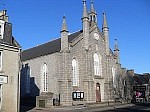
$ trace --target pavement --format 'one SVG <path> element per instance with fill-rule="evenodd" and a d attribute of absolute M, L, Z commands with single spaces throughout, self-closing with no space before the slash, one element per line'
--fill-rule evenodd
<path fill-rule="evenodd" d="M 49 108 L 38 108 L 36 107 L 32 109 L 30 108 L 29 107 L 28 111 L 20 111 L 23 112 L 94 112 L 105 111 L 117 108 L 122 108 L 134 106 L 134 104 L 121 104 L 117 105 L 110 106 L 100 107 L 95 107 L 89 108 L 84 105 L 74 106 L 65 107 L 61 106 Z"/>

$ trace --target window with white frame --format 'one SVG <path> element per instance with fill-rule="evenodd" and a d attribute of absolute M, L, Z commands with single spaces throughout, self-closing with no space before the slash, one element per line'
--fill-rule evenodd
<path fill-rule="evenodd" d="M 115 67 L 112 67 L 112 79 L 114 87 L 115 85 L 115 76 L 116 72 L 115 71 Z"/>
<path fill-rule="evenodd" d="M 42 86 L 43 92 L 47 92 L 48 90 L 48 82 L 47 69 L 47 64 L 45 62 L 42 68 L 42 84 L 43 88 Z"/>
<path fill-rule="evenodd" d="M 73 58 L 72 63 L 72 68 L 73 82 L 73 86 L 78 86 L 79 82 L 79 74 L 78 67 L 78 63 L 75 58 L 74 60 Z"/>
<path fill-rule="evenodd" d="M 101 58 L 96 52 L 93 57 L 94 57 L 94 75 L 101 76 L 102 76 L 102 71 Z"/>
<path fill-rule="evenodd" d="M 4 27 L 5 21 L 0 20 L 0 39 L 3 39 L 4 29 Z"/>

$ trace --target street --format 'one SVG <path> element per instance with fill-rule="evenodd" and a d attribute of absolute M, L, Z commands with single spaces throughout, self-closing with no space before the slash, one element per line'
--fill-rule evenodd
<path fill-rule="evenodd" d="M 125 104 L 113 106 L 105 107 L 104 107 L 88 108 L 84 106 L 80 106 L 66 107 L 49 108 L 35 108 L 31 110 L 27 111 L 28 112 L 150 112 L 150 103 L 138 103 L 136 104 Z"/>
<path fill-rule="evenodd" d="M 131 104 L 128 106 L 123 107 L 125 106 L 115 106 L 111 108 L 113 109 L 99 109 L 101 108 L 93 109 L 89 110 L 89 112 L 150 112 L 150 103 L 141 103 L 137 104 Z M 87 112 L 86 110 L 85 112 Z"/>

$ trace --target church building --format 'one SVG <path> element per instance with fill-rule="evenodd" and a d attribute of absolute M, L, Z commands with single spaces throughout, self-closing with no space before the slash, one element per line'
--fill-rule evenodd
<path fill-rule="evenodd" d="M 82 28 L 74 33 L 69 33 L 69 29 L 67 29 L 67 23 L 65 15 L 62 21 L 62 25 L 60 33 L 60 38 L 48 42 L 26 50 L 23 50 L 21 56 L 22 65 L 21 76 L 21 97 L 28 97 L 26 96 L 36 97 L 36 105 L 39 107 L 48 107 L 53 105 L 58 101 L 60 105 L 65 106 L 80 104 L 101 102 L 112 101 L 119 97 L 123 97 L 121 76 L 122 70 L 120 62 L 119 51 L 117 40 L 115 40 L 115 45 L 114 50 L 110 50 L 109 39 L 109 26 L 108 26 L 105 13 L 103 13 L 103 19 L 102 28 L 99 28 L 97 22 L 98 20 L 96 11 L 94 7 L 94 3 L 91 2 L 90 10 L 87 9 L 86 4 L 86 0 L 83 0 L 83 14 L 81 20 Z"/>

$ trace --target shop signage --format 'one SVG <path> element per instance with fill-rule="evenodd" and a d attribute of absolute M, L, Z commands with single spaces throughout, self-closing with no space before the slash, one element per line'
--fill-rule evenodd
<path fill-rule="evenodd" d="M 0 75 L 0 84 L 4 84 L 8 83 L 8 76 Z"/>
<path fill-rule="evenodd" d="M 133 90 L 136 91 L 146 91 L 146 86 L 133 86 Z"/>
<path fill-rule="evenodd" d="M 76 91 L 77 92 L 73 92 L 72 95 L 73 99 L 83 99 L 84 97 L 84 92 Z"/>

